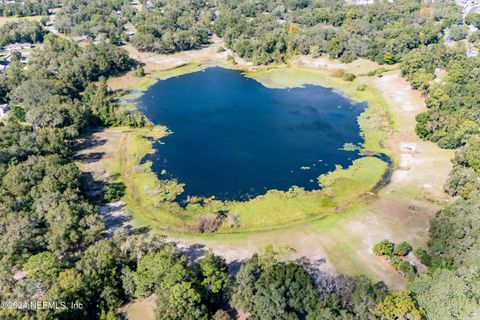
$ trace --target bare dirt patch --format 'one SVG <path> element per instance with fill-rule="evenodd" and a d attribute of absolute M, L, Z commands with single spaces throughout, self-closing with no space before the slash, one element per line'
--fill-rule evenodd
<path fill-rule="evenodd" d="M 378 64 L 369 60 L 363 59 L 358 59 L 350 63 L 343 63 L 337 60 L 333 60 L 327 57 L 320 57 L 316 58 L 309 56 L 300 56 L 295 59 L 294 64 L 299 66 L 316 69 L 320 69 L 333 71 L 339 69 L 344 69 L 348 71 L 357 75 L 365 74 L 378 68 Z"/>
<path fill-rule="evenodd" d="M 99 196 L 102 191 L 103 185 L 112 178 L 105 168 L 107 163 L 112 161 L 116 152 L 122 136 L 122 132 L 117 130 L 107 129 L 105 130 L 95 131 L 79 140 L 80 150 L 75 154 L 76 162 L 82 171 L 88 184 L 89 192 L 89 196 Z M 115 231 L 122 228 L 127 228 L 131 226 L 130 222 L 131 218 L 126 209 L 123 201 L 116 202 L 103 205 L 99 209 L 107 229 L 105 233 L 107 237 L 113 236 Z"/>
<path fill-rule="evenodd" d="M 156 300 L 155 294 L 147 298 L 135 300 L 128 304 L 120 308 L 119 308 L 118 312 L 123 315 L 130 320 L 151 320 L 155 319 L 155 315 L 154 311 L 155 307 L 155 298 Z"/>
<path fill-rule="evenodd" d="M 406 80 L 400 77 L 399 73 L 390 73 L 380 78 L 375 77 L 373 82 L 382 92 L 390 106 L 396 122 L 397 129 L 389 141 L 391 149 L 396 151 L 399 156 L 397 160 L 398 168 L 392 175 L 392 184 L 385 189 L 385 193 L 394 192 L 403 187 L 413 187 L 416 193 L 423 193 L 430 198 L 443 202 L 447 202 L 451 199 L 444 192 L 443 187 L 452 166 L 450 161 L 455 151 L 440 149 L 436 144 L 419 139 L 415 133 L 415 116 L 419 113 L 426 110 L 424 99 L 420 93 L 412 89 Z"/>

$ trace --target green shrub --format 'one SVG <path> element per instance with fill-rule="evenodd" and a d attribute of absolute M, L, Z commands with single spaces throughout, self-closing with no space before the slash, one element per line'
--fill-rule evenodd
<path fill-rule="evenodd" d="M 471 33 L 468 38 L 468 41 L 471 43 L 476 43 L 480 42 L 480 31 L 476 31 L 472 33 Z"/>
<path fill-rule="evenodd" d="M 448 135 L 441 138 L 437 141 L 438 146 L 441 148 L 446 149 L 455 149 L 461 146 L 461 142 L 452 135 Z"/>
<path fill-rule="evenodd" d="M 374 254 L 378 256 L 386 255 L 387 256 L 392 256 L 394 249 L 394 243 L 390 242 L 390 241 L 385 239 L 375 245 L 373 249 Z"/>
<path fill-rule="evenodd" d="M 335 70 L 332 74 L 333 77 L 343 78 L 345 76 L 346 72 L 344 69 L 339 68 Z"/>
<path fill-rule="evenodd" d="M 429 115 L 427 112 L 423 112 L 416 115 L 416 124 L 415 131 L 418 136 L 423 139 L 427 139 L 430 135 L 430 133 L 428 129 L 428 125 L 430 121 L 430 119 Z"/>
<path fill-rule="evenodd" d="M 120 200 L 120 198 L 124 195 L 125 189 L 125 187 L 123 183 L 112 183 L 106 185 L 103 190 L 102 197 L 103 202 L 107 203 Z"/>
<path fill-rule="evenodd" d="M 394 256 L 389 259 L 389 261 L 390 265 L 397 270 L 399 269 L 399 266 L 402 261 L 402 260 L 395 256 Z"/>
<path fill-rule="evenodd" d="M 396 63 L 396 61 L 395 57 L 393 53 L 385 53 L 384 56 L 384 62 L 387 64 L 392 64 Z"/>
<path fill-rule="evenodd" d="M 217 50 L 218 53 L 221 53 L 226 51 L 227 50 L 223 47 L 219 47 Z"/>
<path fill-rule="evenodd" d="M 413 254 L 419 259 L 422 264 L 426 266 L 430 266 L 432 261 L 431 257 L 426 250 L 425 250 L 421 248 L 416 248 L 413 250 Z"/>
<path fill-rule="evenodd" d="M 237 64 L 234 56 L 232 55 L 228 55 L 227 60 L 229 62 L 235 65 Z"/>
<path fill-rule="evenodd" d="M 375 76 L 375 75 L 379 76 L 383 73 L 387 71 L 389 71 L 384 67 L 380 67 L 376 69 L 368 72 L 367 75 L 371 77 L 371 76 Z"/>
<path fill-rule="evenodd" d="M 138 77 L 144 77 L 145 75 L 145 71 L 143 67 L 140 66 L 136 68 L 135 72 L 135 76 Z"/>
<path fill-rule="evenodd" d="M 475 26 L 476 28 L 480 28 L 480 15 L 479 13 L 471 12 L 465 17 L 465 22 L 466 24 Z"/>
<path fill-rule="evenodd" d="M 394 248 L 394 255 L 401 256 L 405 256 L 412 250 L 412 246 L 409 243 L 405 242 L 401 242 L 401 243 L 395 245 Z"/>
<path fill-rule="evenodd" d="M 453 25 L 450 29 L 450 38 L 455 41 L 457 41 L 465 39 L 468 34 L 468 30 L 466 26 L 458 25 Z"/>
<path fill-rule="evenodd" d="M 414 268 L 410 262 L 406 261 L 402 260 L 404 261 L 400 261 L 398 265 L 398 270 L 404 274 L 409 275 L 416 273 Z"/>
<path fill-rule="evenodd" d="M 9 112 L 9 119 L 19 121 L 25 121 L 26 113 L 25 109 L 23 107 L 16 105 L 12 106 L 11 105 Z"/>
<path fill-rule="evenodd" d="M 364 83 L 362 83 L 358 85 L 356 89 L 358 91 L 364 91 L 366 88 L 366 84 Z"/>
<path fill-rule="evenodd" d="M 350 82 L 354 80 L 357 77 L 354 74 L 350 73 L 345 73 L 342 77 L 342 79 L 346 81 L 350 81 Z"/>

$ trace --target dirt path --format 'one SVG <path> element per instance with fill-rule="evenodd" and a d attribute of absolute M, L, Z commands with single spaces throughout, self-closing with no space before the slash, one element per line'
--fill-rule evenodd
<path fill-rule="evenodd" d="M 382 92 L 386 100 L 392 108 L 397 127 L 397 131 L 390 141 L 391 149 L 399 151 L 399 167 L 392 176 L 392 183 L 386 188 L 385 192 L 395 192 L 400 188 L 414 186 L 417 193 L 421 193 L 437 201 L 444 202 L 450 199 L 443 191 L 443 186 L 448 177 L 451 166 L 449 159 L 453 157 L 454 151 L 441 149 L 433 143 L 424 141 L 418 138 L 415 133 L 415 116 L 419 113 L 426 110 L 424 99 L 419 92 L 411 89 L 407 81 L 400 77 L 398 73 L 384 75 L 380 78 L 374 78 L 373 82 Z"/>
<path fill-rule="evenodd" d="M 99 196 L 102 191 L 103 184 L 111 179 L 109 174 L 106 169 L 108 163 L 111 162 L 114 155 L 117 151 L 118 146 L 123 135 L 122 131 L 107 129 L 106 130 L 96 131 L 86 136 L 79 141 L 80 149 L 75 155 L 76 161 L 89 185 L 89 196 Z M 106 228 L 105 235 L 108 237 L 112 237 L 115 231 L 122 228 L 127 228 L 131 226 L 131 218 L 126 210 L 124 201 L 118 201 L 103 205 L 99 209 L 100 213 L 103 217 Z"/>

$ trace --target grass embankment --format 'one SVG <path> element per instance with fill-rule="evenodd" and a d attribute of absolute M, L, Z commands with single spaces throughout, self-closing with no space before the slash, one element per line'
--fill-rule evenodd
<path fill-rule="evenodd" d="M 108 159 L 102 165 L 108 173 L 113 182 L 122 182 L 126 188 L 123 199 L 136 222 L 140 226 L 148 226 L 165 230 L 187 230 L 195 222 L 195 218 L 211 212 L 215 212 L 223 209 L 223 204 L 219 201 L 207 201 L 204 206 L 190 206 L 185 209 L 174 202 L 175 196 L 183 191 L 183 186 L 175 181 L 160 180 L 151 169 L 152 162 L 142 162 L 143 157 L 155 151 L 152 146 L 154 142 L 169 134 L 165 127 L 157 126 L 150 128 L 122 128 L 108 129 L 118 131 L 121 135 L 116 144 L 112 149 L 112 155 L 104 158 Z"/>
<path fill-rule="evenodd" d="M 151 163 L 141 164 L 141 160 L 149 153 L 153 152 L 152 143 L 168 134 L 165 128 L 129 129 L 125 131 L 114 159 L 106 168 L 111 174 L 126 185 L 126 194 L 124 199 L 137 224 L 170 231 L 193 231 L 200 216 L 210 213 L 225 211 L 238 218 L 236 227 L 222 226 L 218 232 L 226 233 L 265 230 L 316 219 L 347 210 L 354 202 L 374 188 L 387 168 L 387 164 L 379 159 L 372 157 L 365 157 L 357 160 L 348 168 L 340 168 L 320 178 L 323 189 L 311 191 L 294 188 L 288 191 L 272 190 L 263 195 L 244 202 L 223 202 L 211 199 L 201 204 L 191 204 L 183 208 L 173 201 L 176 195 L 182 192 L 183 186 L 174 181 L 159 180 L 154 172 L 150 170 Z M 320 71 L 294 67 L 278 67 L 250 72 L 245 75 L 251 77 L 269 87 L 292 87 L 310 84 L 339 88 L 341 92 L 358 101 L 367 101 L 369 104 L 365 112 L 360 116 L 359 121 L 365 140 L 363 151 L 374 153 L 389 153 L 385 146 L 386 139 L 393 122 L 388 112 L 388 107 L 380 94 L 372 85 L 368 85 L 361 91 L 356 89 L 361 83 L 368 82 L 367 78 L 358 78 L 351 82 L 333 77 L 329 71 Z M 139 92 L 159 80 L 199 70 L 203 67 L 199 64 L 193 63 L 175 68 L 156 72 L 129 86 Z"/>
<path fill-rule="evenodd" d="M 135 71 L 131 71 L 126 74 L 119 77 L 114 77 L 109 79 L 108 82 L 109 87 L 113 90 L 121 90 L 133 92 L 133 95 L 127 95 L 122 98 L 127 99 L 134 99 L 138 97 L 151 86 L 158 82 L 160 80 L 165 80 L 170 78 L 197 71 L 202 69 L 203 65 L 199 63 L 187 63 L 176 67 L 156 71 L 149 73 L 142 77 L 135 76 Z"/>

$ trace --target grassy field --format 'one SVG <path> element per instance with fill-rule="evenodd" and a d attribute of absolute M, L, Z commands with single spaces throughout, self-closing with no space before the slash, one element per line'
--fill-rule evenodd
<path fill-rule="evenodd" d="M 184 74 L 194 72 L 199 70 L 204 66 L 199 63 L 188 63 L 179 66 L 156 71 L 149 73 L 142 77 L 135 77 L 135 71 L 132 71 L 120 77 L 113 77 L 108 80 L 109 87 L 113 90 L 119 90 L 132 91 L 138 95 L 128 97 L 130 98 L 135 98 L 139 97 L 138 92 L 140 94 L 160 80 L 164 80 Z"/>

